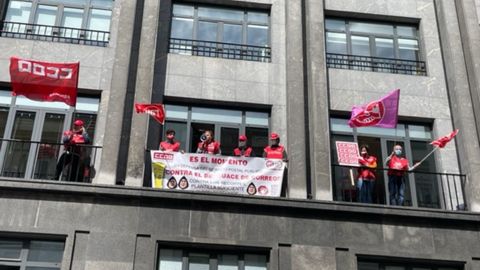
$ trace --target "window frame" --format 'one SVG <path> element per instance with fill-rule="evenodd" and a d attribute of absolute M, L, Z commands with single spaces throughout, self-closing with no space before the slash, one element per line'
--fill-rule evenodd
<path fill-rule="evenodd" d="M 60 270 L 62 267 L 62 263 L 65 258 L 66 243 L 64 238 L 60 239 L 31 238 L 4 237 L 0 236 L 0 240 L 13 241 L 17 241 L 22 243 L 22 247 L 20 253 L 19 258 L 15 259 L 11 258 L 0 258 L 0 266 L 8 266 L 19 267 L 19 269 L 25 269 L 28 267 L 37 267 L 54 268 Z M 30 250 L 30 246 L 32 241 L 52 242 L 59 243 L 63 243 L 63 251 L 61 255 L 62 260 L 59 262 L 46 262 L 32 261 L 28 261 L 28 257 Z"/>
<path fill-rule="evenodd" d="M 365 255 L 357 255 L 357 268 L 359 269 L 358 264 L 362 262 L 367 263 L 378 263 L 378 270 L 385 270 L 386 266 L 393 266 L 402 267 L 406 270 L 413 270 L 413 268 L 425 268 L 429 270 L 439 270 L 443 268 L 449 268 L 453 270 L 464 270 L 464 263 L 452 261 L 443 261 L 423 259 L 400 258 L 390 257 L 377 256 Z"/>
<path fill-rule="evenodd" d="M 356 36 L 369 37 L 369 45 L 370 57 L 375 57 L 377 58 L 390 59 L 412 61 L 425 61 L 421 52 L 421 48 L 420 33 L 419 26 L 414 24 L 400 23 L 389 22 L 373 20 L 366 20 L 350 18 L 338 17 L 326 17 L 324 21 L 331 20 L 340 20 L 344 21 L 345 25 L 345 30 L 328 29 L 325 22 L 325 33 L 339 33 L 346 34 L 346 41 L 347 45 L 346 52 L 347 55 L 352 55 L 352 41 L 351 39 L 352 35 Z M 393 26 L 393 34 L 389 35 L 390 34 L 371 33 L 369 34 L 365 32 L 353 31 L 350 30 L 350 23 L 352 22 L 371 23 L 381 25 L 389 25 Z M 398 39 L 416 40 L 418 45 L 418 55 L 416 60 L 404 59 L 399 58 L 399 46 Z M 375 38 L 393 39 L 394 50 L 395 58 L 390 58 L 380 57 L 376 55 L 376 47 Z M 405 26 L 415 28 L 415 38 L 408 36 L 398 34 L 397 28 L 400 27 L 407 27 Z M 325 53 L 329 53 L 328 51 Z"/>

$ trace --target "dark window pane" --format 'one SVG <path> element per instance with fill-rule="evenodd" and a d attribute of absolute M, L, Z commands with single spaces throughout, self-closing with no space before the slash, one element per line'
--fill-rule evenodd
<path fill-rule="evenodd" d="M 22 241 L 6 240 L 0 240 L 0 258 L 17 259 L 20 257 L 21 250 L 23 245 Z"/>
<path fill-rule="evenodd" d="M 375 40 L 376 52 L 376 57 L 389 58 L 395 58 L 394 46 L 393 39 L 376 38 Z"/>
<path fill-rule="evenodd" d="M 230 255 L 220 254 L 218 260 L 218 270 L 238 270 L 238 256 L 236 255 Z"/>
<path fill-rule="evenodd" d="M 370 52 L 369 39 L 368 37 L 358 36 L 351 36 L 352 48 L 352 53 L 353 55 L 366 56 L 370 56 Z"/>
<path fill-rule="evenodd" d="M 26 270 L 60 270 L 60 268 L 48 267 L 26 267 Z"/>
<path fill-rule="evenodd" d="M 172 38 L 187 39 L 192 39 L 193 35 L 193 19 L 176 18 L 172 18 L 172 25 L 171 36 Z"/>
<path fill-rule="evenodd" d="M 209 270 L 209 256 L 208 254 L 190 253 L 189 256 L 189 265 L 188 269 L 191 270 Z"/>
<path fill-rule="evenodd" d="M 247 45 L 264 46 L 268 46 L 268 27 L 266 26 L 250 25 L 248 25 L 247 34 Z"/>
<path fill-rule="evenodd" d="M 251 146 L 254 152 L 256 157 L 261 157 L 263 153 L 263 149 L 268 145 L 268 129 L 266 128 L 262 128 L 246 127 L 246 134 L 248 141 L 247 140 L 247 145 Z"/>
<path fill-rule="evenodd" d="M 358 265 L 358 270 L 380 270 L 379 265 L 378 263 L 363 262 L 359 262 Z"/>
<path fill-rule="evenodd" d="M 344 20 L 330 19 L 326 19 L 325 21 L 326 29 L 328 30 L 345 31 L 345 22 Z"/>
<path fill-rule="evenodd" d="M 221 151 L 222 155 L 229 156 L 233 156 L 233 149 L 234 149 L 238 146 L 239 130 L 238 128 L 221 127 L 220 133 L 221 131 L 220 137 Z"/>
<path fill-rule="evenodd" d="M 419 49 L 417 40 L 403 39 L 398 39 L 399 53 L 399 58 L 405 60 L 411 60 L 415 61 L 418 60 L 418 55 Z"/>
<path fill-rule="evenodd" d="M 359 32 L 371 34 L 382 34 L 393 35 L 393 25 L 381 24 L 370 23 L 356 22 L 351 22 L 349 23 L 350 27 L 350 31 L 355 32 Z"/>
<path fill-rule="evenodd" d="M 427 174 L 421 172 L 436 172 L 436 168 L 434 156 L 432 155 L 424 161 L 420 166 L 418 166 L 414 175 L 415 177 L 415 182 L 417 193 L 418 207 L 440 208 L 438 181 L 441 180 L 434 174 Z M 428 142 L 420 142 L 412 141 L 411 144 L 413 161 L 412 162 L 413 164 L 419 161 L 427 155 L 433 148 Z M 455 196 L 453 191 L 453 196 Z"/>
<path fill-rule="evenodd" d="M 28 258 L 27 260 L 31 262 L 33 261 L 38 262 L 53 262 L 58 263 L 62 261 L 63 254 L 64 248 L 64 242 L 40 241 L 31 241 L 29 249 Z"/>
<path fill-rule="evenodd" d="M 4 107 L 0 107 L 0 138 L 2 138 L 4 137 L 4 133 L 8 116 L 9 109 Z"/>
<path fill-rule="evenodd" d="M 182 122 L 178 122 L 168 121 L 165 124 L 164 132 L 169 129 L 171 129 L 175 130 L 175 140 L 180 142 L 181 146 L 180 145 L 180 149 L 185 151 L 186 150 L 187 136 L 187 124 Z M 167 139 L 164 136 L 163 140 Z"/>
<path fill-rule="evenodd" d="M 208 22 L 204 22 L 202 21 L 198 23 L 198 30 L 197 39 L 203 41 L 217 41 L 217 23 Z"/>
<path fill-rule="evenodd" d="M 250 254 L 246 254 L 244 258 L 245 262 L 245 270 L 267 270 L 267 257 L 264 255 L 258 255 Z"/>
<path fill-rule="evenodd" d="M 401 36 L 412 37 L 416 37 L 417 35 L 417 30 L 415 27 L 403 26 L 398 26 L 397 29 L 397 35 Z"/>
<path fill-rule="evenodd" d="M 223 42 L 227 43 L 242 44 L 243 37 L 242 32 L 242 26 L 240 25 L 228 24 L 224 24 L 223 29 Z"/>
<path fill-rule="evenodd" d="M 248 12 L 248 21 L 250 22 L 259 23 L 268 24 L 269 20 L 269 16 L 267 13 L 257 12 Z"/>
<path fill-rule="evenodd" d="M 347 54 L 347 47 L 346 34 L 342 33 L 335 33 L 327 32 L 327 53 Z"/>
<path fill-rule="evenodd" d="M 174 4 L 173 9 L 173 15 L 176 16 L 193 16 L 194 14 L 194 7 L 189 5 L 186 5 Z"/>
<path fill-rule="evenodd" d="M 18 266 L 8 266 L 0 265 L 0 270 L 20 270 L 20 267 Z"/>
<path fill-rule="evenodd" d="M 227 9 L 220 8 L 200 7 L 198 9 L 198 16 L 202 18 L 206 18 L 218 20 L 242 21 L 243 21 L 244 17 L 244 13 L 243 11 Z"/>

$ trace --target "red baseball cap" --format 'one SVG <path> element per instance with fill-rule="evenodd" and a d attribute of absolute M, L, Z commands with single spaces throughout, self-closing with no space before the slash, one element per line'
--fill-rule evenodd
<path fill-rule="evenodd" d="M 79 119 L 75 121 L 74 120 L 74 125 L 77 126 L 83 126 L 84 124 L 85 123 L 81 120 Z"/>
<path fill-rule="evenodd" d="M 240 135 L 239 137 L 239 141 L 247 141 L 247 137 L 244 135 Z"/>
<path fill-rule="evenodd" d="M 275 140 L 280 138 L 278 134 L 276 133 L 272 133 L 271 132 L 270 139 Z"/>

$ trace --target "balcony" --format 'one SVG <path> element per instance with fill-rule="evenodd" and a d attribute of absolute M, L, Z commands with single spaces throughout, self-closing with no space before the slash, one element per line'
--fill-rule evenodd
<path fill-rule="evenodd" d="M 251 61 L 264 62 L 271 62 L 271 48 L 267 47 L 237 44 L 195 40 L 184 39 L 170 38 L 169 47 L 169 52 L 177 54 L 209 57 L 230 59 Z"/>
<path fill-rule="evenodd" d="M 354 55 L 337 54 L 333 53 L 326 53 L 327 66 L 328 68 L 347 69 L 354 70 L 379 72 L 410 75 L 426 76 L 426 64 L 422 61 L 416 61 L 396 59 L 374 57 Z"/>
<path fill-rule="evenodd" d="M 36 40 L 57 42 L 75 44 L 95 46 L 106 47 L 108 44 L 110 36 L 109 32 L 75 28 L 64 27 L 44 25 L 23 23 L 3 21 L 0 21 L 0 36 L 3 37 Z"/>
<path fill-rule="evenodd" d="M 0 139 L 1 143 L 0 154 L 0 176 L 7 177 L 29 179 L 59 180 L 63 181 L 80 182 L 85 182 L 89 183 L 95 175 L 94 165 L 101 147 L 97 146 L 87 145 L 65 146 L 59 143 L 49 143 L 30 141 L 7 139 Z"/>
<path fill-rule="evenodd" d="M 448 210 L 468 210 L 465 195 L 465 191 L 466 175 L 453 173 L 423 172 L 425 171 L 416 171 L 406 173 L 404 177 L 405 181 L 405 200 L 403 206 L 407 206 Z M 352 202 L 359 202 L 359 195 L 356 187 L 357 181 L 357 167 L 352 167 L 337 165 L 332 165 L 334 198 L 335 201 Z M 374 170 L 377 178 L 373 192 L 373 203 L 378 204 L 388 204 L 388 180 L 387 173 L 388 169 L 378 168 Z"/>

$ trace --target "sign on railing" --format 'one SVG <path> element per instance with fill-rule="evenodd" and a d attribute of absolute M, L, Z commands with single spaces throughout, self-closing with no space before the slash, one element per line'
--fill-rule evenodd
<path fill-rule="evenodd" d="M 152 187 L 173 190 L 203 191 L 245 195 L 254 195 L 274 197 L 279 197 L 281 193 L 283 175 L 285 166 L 282 160 L 258 158 L 231 157 L 200 154 L 187 154 L 156 151 L 151 151 L 152 167 Z"/>

